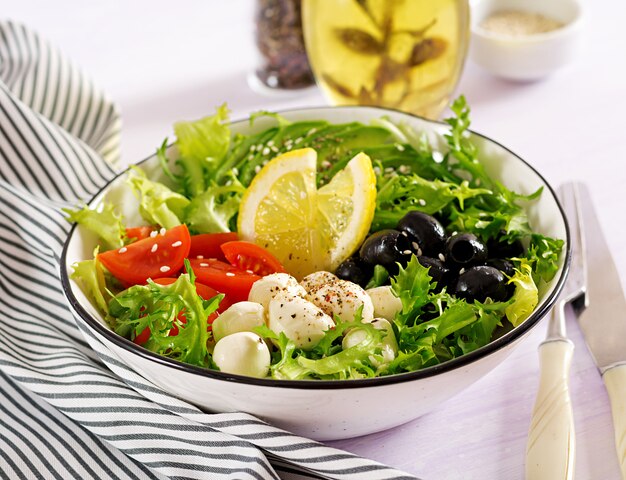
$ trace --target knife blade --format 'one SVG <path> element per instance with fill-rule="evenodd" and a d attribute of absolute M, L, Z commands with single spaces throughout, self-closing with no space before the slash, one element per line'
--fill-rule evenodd
<path fill-rule="evenodd" d="M 581 182 L 578 186 L 581 201 L 580 206 L 585 234 L 585 247 L 586 259 L 584 266 L 587 279 L 585 305 L 575 305 L 579 323 L 587 345 L 600 372 L 608 392 L 611 405 L 615 436 L 615 444 L 622 474 L 622 478 L 626 480 L 626 301 L 617 269 L 601 229 L 588 188 Z"/>

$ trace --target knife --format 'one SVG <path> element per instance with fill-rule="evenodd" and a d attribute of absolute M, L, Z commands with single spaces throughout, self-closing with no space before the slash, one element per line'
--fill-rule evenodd
<path fill-rule="evenodd" d="M 586 254 L 588 260 L 585 265 L 587 281 L 586 300 L 588 304 L 587 308 L 579 308 L 578 321 L 588 347 L 604 381 L 609 396 L 614 424 L 615 444 L 622 475 L 622 479 L 626 479 L 626 302 L 619 275 L 598 221 L 588 189 L 584 184 L 577 184 L 581 200 L 580 204 L 586 237 Z"/>

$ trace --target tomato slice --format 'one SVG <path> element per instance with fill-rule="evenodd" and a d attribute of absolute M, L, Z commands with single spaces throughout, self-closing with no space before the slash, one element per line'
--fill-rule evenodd
<path fill-rule="evenodd" d="M 233 303 L 247 300 L 249 292 L 253 283 L 262 277 L 252 274 L 221 261 L 213 258 L 207 259 L 190 259 L 190 263 L 198 282 L 211 287 L 225 294 L 228 299 Z"/>
<path fill-rule="evenodd" d="M 180 225 L 155 236 L 140 240 L 119 249 L 107 251 L 96 256 L 111 274 L 127 285 L 144 284 L 148 278 L 154 279 L 167 276 L 171 276 L 181 269 L 190 249 L 190 236 L 186 225 Z"/>
<path fill-rule="evenodd" d="M 220 247 L 223 243 L 238 240 L 238 235 L 234 232 L 223 232 L 225 233 L 202 234 L 191 236 L 191 245 L 189 253 L 189 257 L 194 259 L 200 257 L 204 259 L 215 258 L 222 260 L 225 260 L 224 254 Z"/>
<path fill-rule="evenodd" d="M 158 230 L 158 227 L 150 226 L 139 226 L 137 227 L 130 227 L 126 228 L 126 235 L 128 239 L 132 240 L 131 244 L 136 241 L 144 239 L 149 237 L 153 230 Z"/>
<path fill-rule="evenodd" d="M 244 241 L 231 241 L 221 245 L 221 248 L 227 260 L 234 266 L 246 271 L 262 276 L 268 275 L 274 273 L 284 273 L 285 269 L 277 258 L 267 250 L 253 243 Z"/>

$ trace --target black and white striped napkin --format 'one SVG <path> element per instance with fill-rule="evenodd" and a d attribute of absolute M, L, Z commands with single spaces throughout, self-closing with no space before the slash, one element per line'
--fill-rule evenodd
<path fill-rule="evenodd" d="M 207 414 L 157 388 L 130 369 L 90 334 L 79 318 L 73 318 L 62 292 L 59 276 L 59 255 L 70 227 L 59 208 L 89 199 L 112 177 L 119 154 L 120 117 L 114 105 L 53 48 L 23 26 L 10 22 L 0 22 L 0 479 L 162 479 L 171 478 L 218 479 L 330 478 L 335 479 L 410 479 L 414 477 L 379 464 L 282 431 L 246 414 Z"/>

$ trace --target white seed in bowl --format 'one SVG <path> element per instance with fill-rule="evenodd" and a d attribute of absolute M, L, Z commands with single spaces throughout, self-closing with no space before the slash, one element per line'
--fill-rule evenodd
<path fill-rule="evenodd" d="M 251 331 L 256 327 L 261 326 L 265 324 L 265 312 L 263 306 L 255 302 L 243 301 L 232 305 L 215 319 L 212 325 L 213 338 L 218 341 L 227 336 L 237 332 L 247 331 Z"/>
<path fill-rule="evenodd" d="M 269 369 L 271 358 L 268 347 L 264 340 L 256 334 L 251 332 L 237 332 L 223 338 L 216 343 L 213 353 L 213 360 L 222 372 L 243 375 L 260 378 L 267 376 Z"/>

